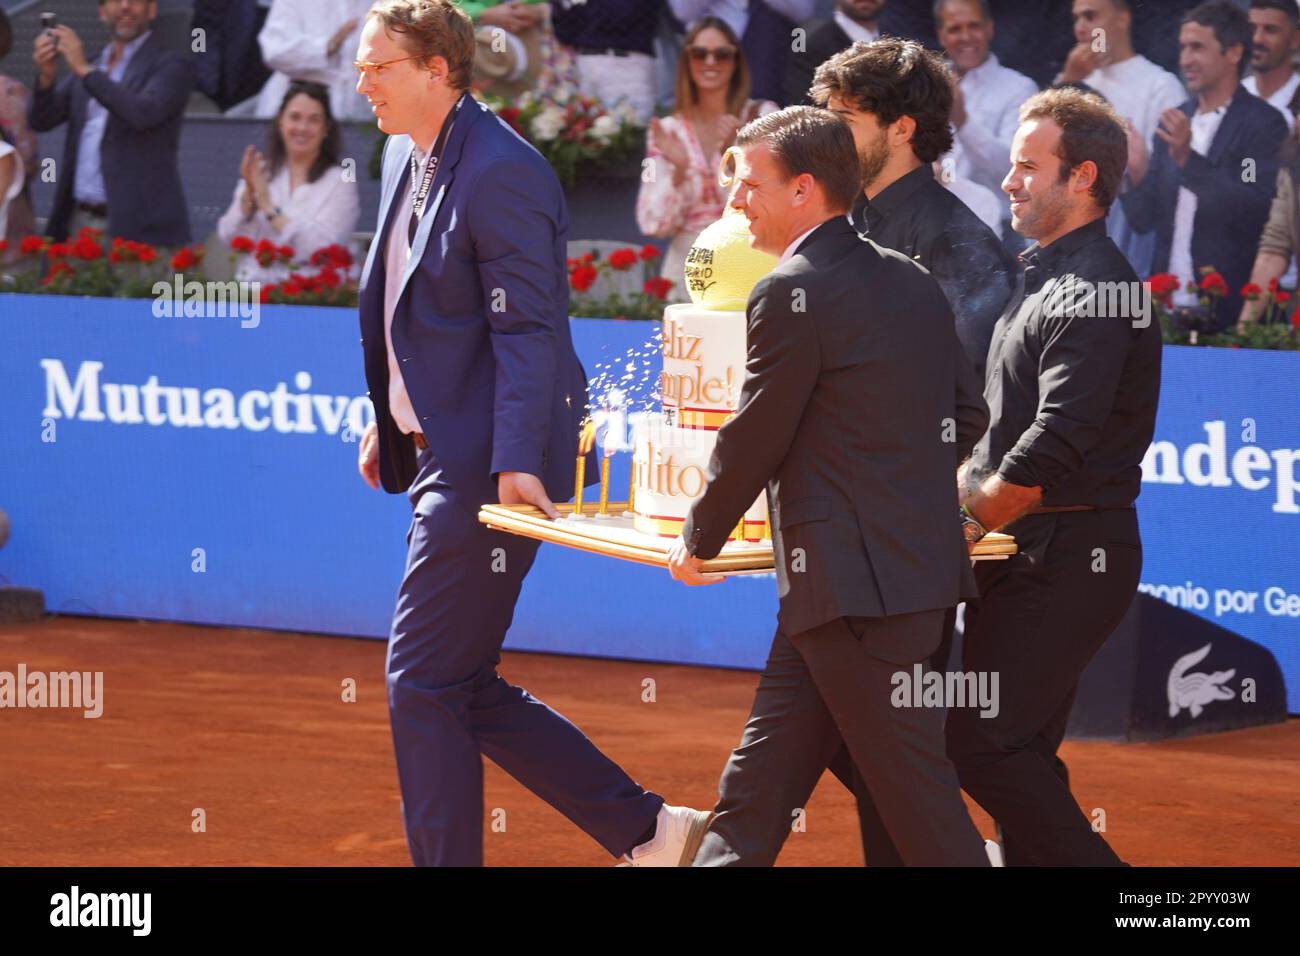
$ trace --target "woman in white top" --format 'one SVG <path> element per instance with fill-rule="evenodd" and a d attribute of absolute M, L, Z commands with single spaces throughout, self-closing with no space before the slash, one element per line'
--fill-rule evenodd
<path fill-rule="evenodd" d="M 674 282 L 668 301 L 684 301 L 689 298 L 684 288 L 685 258 L 699 231 L 722 215 L 728 193 L 719 183 L 719 168 L 723 152 L 732 145 L 738 129 L 748 121 L 777 109 L 773 102 L 749 100 L 750 75 L 738 38 L 723 20 L 706 16 L 689 29 L 677 67 L 675 111 L 668 117 L 651 120 L 647 138 L 647 153 L 652 169 L 642 177 L 636 212 L 639 229 L 648 236 L 673 238 L 662 263 L 661 276 Z"/>
<path fill-rule="evenodd" d="M 320 84 L 298 81 L 291 84 L 272 126 L 267 157 L 251 146 L 246 147 L 232 204 L 216 225 L 220 238 L 227 243 L 239 235 L 255 241 L 266 239 L 294 249 L 296 262 L 306 262 L 314 251 L 333 244 L 349 246 L 360 212 L 358 192 L 354 177 L 346 176 L 339 165 L 340 135 L 330 111 L 328 92 Z M 284 266 L 261 267 L 253 256 L 244 256 L 236 278 L 245 281 L 278 281 L 289 272 Z"/>

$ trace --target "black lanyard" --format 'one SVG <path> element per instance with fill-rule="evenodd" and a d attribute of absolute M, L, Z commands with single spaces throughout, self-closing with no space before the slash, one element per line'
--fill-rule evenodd
<path fill-rule="evenodd" d="M 440 155 L 443 149 L 452 126 L 468 94 L 462 94 L 444 123 L 436 140 L 431 149 L 420 184 L 412 198 L 412 211 L 408 226 L 408 245 L 412 244 L 438 167 Z M 414 183 L 419 170 L 419 165 L 413 149 L 410 157 L 411 171 L 411 182 Z"/>

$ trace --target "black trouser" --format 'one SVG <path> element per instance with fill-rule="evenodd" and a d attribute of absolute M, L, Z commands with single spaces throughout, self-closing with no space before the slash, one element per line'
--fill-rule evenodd
<path fill-rule="evenodd" d="M 841 746 L 827 767 L 854 794 L 857 801 L 860 832 L 866 865 L 876 867 L 895 867 L 905 865 L 882 820 L 870 792 L 858 772 L 847 747 Z M 956 608 L 948 610 L 943 616 L 939 646 L 925 663 L 926 671 L 945 671 L 952 651 L 956 622 Z"/>
<path fill-rule="evenodd" d="M 1058 755 L 1082 672 L 1129 609 L 1139 581 L 1142 554 L 1136 512 L 1132 509 L 1030 515 L 1011 526 L 1021 552 L 1006 561 L 978 562 L 976 572 L 981 598 L 966 605 L 962 670 L 999 673 L 999 713 L 984 719 L 974 707 L 950 711 L 946 729 L 947 748 L 963 787 L 1000 825 L 1007 865 L 1118 865 L 1122 862 L 1091 824 L 1070 793 L 1068 769 Z M 898 865 L 901 861 L 880 824 L 877 810 L 838 758 L 831 766 L 859 795 L 860 825 L 870 865 Z"/>
<path fill-rule="evenodd" d="M 880 618 L 841 618 L 797 635 L 776 634 L 741 741 L 723 772 L 715 817 L 695 859 L 696 866 L 771 866 L 831 758 L 843 742 L 852 756 L 889 836 L 909 865 L 987 866 L 983 845 L 961 798 L 957 777 L 944 752 L 942 709 L 898 706 L 892 704 L 893 675 L 932 654 L 939 639 L 943 610 Z"/>

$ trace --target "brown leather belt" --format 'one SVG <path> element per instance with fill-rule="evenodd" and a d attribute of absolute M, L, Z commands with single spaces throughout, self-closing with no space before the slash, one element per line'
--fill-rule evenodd
<path fill-rule="evenodd" d="M 411 433 L 412 439 L 418 450 L 426 450 L 428 446 L 427 442 L 422 433 Z"/>
<path fill-rule="evenodd" d="M 1072 505 L 1070 506 L 1051 506 L 1035 508 L 1025 513 L 1031 515 L 1070 512 L 1122 510 L 1133 510 L 1133 505 L 1109 507 L 1089 505 Z"/>

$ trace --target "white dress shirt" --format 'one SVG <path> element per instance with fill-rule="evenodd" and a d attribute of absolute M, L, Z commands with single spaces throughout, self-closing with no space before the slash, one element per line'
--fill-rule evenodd
<path fill-rule="evenodd" d="M 874 42 L 880 38 L 879 31 L 868 28 L 850 18 L 837 7 L 833 19 L 853 42 Z"/>
<path fill-rule="evenodd" d="M 779 258 L 778 265 L 782 264 L 792 258 L 801 243 L 814 231 L 823 223 L 819 223 L 799 236 L 788 245 Z"/>
<path fill-rule="evenodd" d="M 1289 105 L 1297 90 L 1300 86 L 1300 75 L 1293 71 L 1287 82 L 1265 100 L 1281 113 L 1289 128 L 1295 126 L 1296 119 L 1290 110 Z M 1251 95 L 1260 96 L 1258 89 L 1258 78 L 1253 74 L 1248 76 L 1242 81 L 1242 85 Z"/>
<path fill-rule="evenodd" d="M 1164 110 L 1177 107 L 1188 98 L 1187 92 L 1177 77 L 1139 54 L 1100 68 L 1087 75 L 1084 82 L 1105 97 L 1119 113 L 1127 119 L 1145 142 L 1149 151 L 1153 148 L 1160 115 Z M 1124 214 L 1121 203 L 1117 201 L 1112 204 L 1107 223 L 1107 231 L 1139 276 L 1145 278 L 1150 274 L 1155 245 L 1155 231 L 1140 233 L 1133 230 Z"/>
<path fill-rule="evenodd" d="M 1199 285 L 1200 276 L 1196 275 L 1191 248 L 1197 204 L 1196 195 L 1185 187 L 1180 187 L 1175 213 L 1174 228 L 1170 250 L 1169 271 L 1180 279 L 1180 288 L 1173 297 L 1174 305 L 1191 306 L 1198 302 L 1198 294 L 1183 291 L 1188 282 L 1194 281 Z M 1194 114 L 1191 119 L 1191 150 L 1203 156 L 1207 155 L 1228 108 L 1226 104 L 1211 112 Z"/>
<path fill-rule="evenodd" d="M 1292 72 L 1290 79 L 1271 96 L 1265 100 L 1280 112 L 1289 129 L 1296 127 L 1296 118 L 1290 109 L 1290 103 L 1300 85 L 1300 74 Z M 1296 258 L 1292 256 L 1286 272 L 1279 280 L 1283 288 L 1294 289 L 1297 283 L 1297 273 Z M 1257 76 L 1251 75 L 1243 79 L 1242 86 L 1252 95 L 1259 96 Z"/>
<path fill-rule="evenodd" d="M 967 120 L 955 134 L 955 172 L 997 193 L 1010 168 L 1010 149 L 1018 124 L 1019 107 L 1039 90 L 1035 82 L 1025 75 L 1001 66 L 996 55 L 991 54 L 981 65 L 967 72 L 959 81 Z"/>
<path fill-rule="evenodd" d="M 390 415 L 401 431 L 408 434 L 423 431 L 412 405 L 404 382 L 399 361 L 393 349 L 391 329 L 401 284 L 409 262 L 411 249 L 408 240 L 408 229 L 412 211 L 414 190 L 420 183 L 431 153 L 414 146 L 418 167 L 405 190 L 400 204 L 394 213 L 384 252 L 385 283 L 384 302 L 385 331 L 388 368 L 388 401 Z"/>
<path fill-rule="evenodd" d="M 74 183 L 74 197 L 78 201 L 99 205 L 107 203 L 107 194 L 103 177 L 100 148 L 108 117 L 108 110 L 97 98 L 90 96 L 87 102 L 85 120 L 80 133 Z M 132 58 L 152 33 L 147 31 L 125 45 L 122 56 L 111 70 L 109 65 L 113 44 L 107 45 L 92 65 L 104 73 L 115 83 L 120 83 Z"/>
<path fill-rule="evenodd" d="M 218 236 L 228 244 L 235 236 L 245 236 L 254 241 L 266 239 L 294 248 L 298 261 L 305 261 L 318 249 L 335 244 L 351 247 L 353 234 L 360 214 L 359 194 L 357 184 L 345 176 L 341 166 L 327 170 L 314 182 L 304 182 L 291 191 L 289 170 L 286 162 L 268 182 L 269 199 L 286 217 L 287 223 L 278 234 L 264 214 L 255 208 L 252 218 L 245 218 L 241 202 L 245 187 L 242 178 L 236 185 L 232 202 L 217 224 Z M 240 263 L 236 278 L 242 281 L 277 282 L 288 274 L 288 268 L 279 264 L 265 269 L 249 254 Z"/>
<path fill-rule="evenodd" d="M 361 31 L 372 0 L 275 0 L 257 39 L 267 66 L 276 72 L 267 80 L 257 100 L 256 116 L 271 117 L 276 115 L 291 81 L 297 79 L 319 82 L 329 90 L 331 109 L 334 119 L 373 122 L 375 118 L 366 99 L 355 91 L 357 80 L 353 66 Z M 329 39 L 349 19 L 357 19 L 357 26 L 343 41 L 333 55 L 328 54 Z"/>

